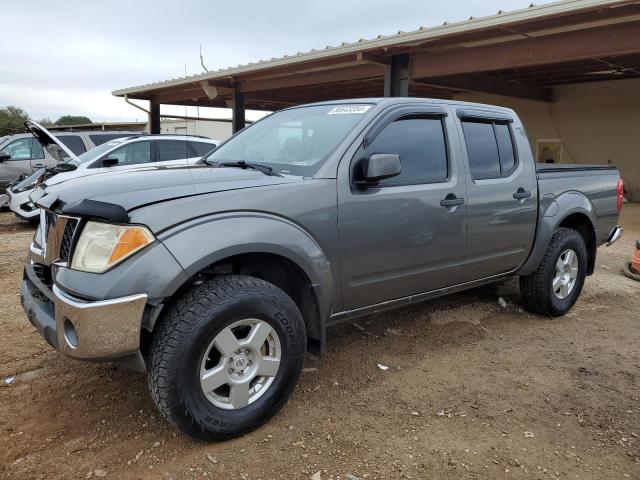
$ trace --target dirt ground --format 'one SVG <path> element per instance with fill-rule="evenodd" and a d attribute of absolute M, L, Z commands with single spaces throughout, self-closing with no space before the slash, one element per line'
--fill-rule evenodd
<path fill-rule="evenodd" d="M 390 313 L 368 317 L 329 330 L 329 353 L 320 361 L 307 361 L 302 378 L 289 403 L 268 425 L 240 439 L 211 445 L 196 443 L 177 433 L 155 412 L 144 376 L 110 365 L 83 364 L 59 356 L 39 336 L 23 316 L 18 295 L 23 259 L 34 228 L 2 212 L 0 219 L 0 477 L 22 479 L 112 478 L 117 479 L 353 479 L 376 478 L 441 479 L 445 478 L 640 479 L 640 284 L 622 276 L 621 267 L 631 256 L 634 239 L 640 238 L 640 205 L 625 205 L 622 220 L 626 236 L 611 248 L 600 248 L 596 274 L 588 279 L 581 299 L 567 317 L 551 319 L 525 314 L 520 308 L 515 279 Z"/>

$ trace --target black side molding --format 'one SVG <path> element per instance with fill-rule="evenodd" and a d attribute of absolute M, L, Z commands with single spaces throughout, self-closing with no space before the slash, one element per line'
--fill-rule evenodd
<path fill-rule="evenodd" d="M 105 220 L 117 223 L 127 223 L 129 220 L 129 215 L 124 207 L 114 204 L 87 199 L 64 205 L 60 212 L 65 215 L 76 216 Z"/>

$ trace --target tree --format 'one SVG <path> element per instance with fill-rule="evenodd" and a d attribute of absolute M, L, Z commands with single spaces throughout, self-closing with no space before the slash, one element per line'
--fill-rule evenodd
<path fill-rule="evenodd" d="M 45 127 L 48 127 L 54 125 L 54 123 L 49 117 L 45 117 L 41 119 L 36 122 Z"/>
<path fill-rule="evenodd" d="M 85 124 L 89 124 L 93 122 L 87 117 L 83 116 L 64 115 L 56 120 L 55 125 L 61 126 L 72 125 Z"/>
<path fill-rule="evenodd" d="M 4 108 L 0 108 L 0 136 L 8 135 L 25 132 L 24 122 L 28 119 L 28 114 L 21 108 L 14 106 L 8 106 Z"/>

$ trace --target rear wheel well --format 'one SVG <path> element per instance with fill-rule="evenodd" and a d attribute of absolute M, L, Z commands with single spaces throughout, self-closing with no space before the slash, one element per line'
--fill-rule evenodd
<path fill-rule="evenodd" d="M 307 335 L 307 352 L 320 356 L 324 335 L 318 300 L 312 282 L 302 268 L 287 258 L 278 255 L 266 253 L 247 253 L 226 258 L 204 268 L 195 275 L 169 298 L 165 299 L 162 310 L 166 311 L 188 289 L 195 283 L 200 282 L 208 278 L 223 275 L 245 275 L 261 279 L 274 285 L 282 290 L 295 302 L 301 313 L 305 323 Z M 143 343 L 147 343 L 144 338 L 146 336 L 150 337 L 151 333 L 143 330 Z"/>
<path fill-rule="evenodd" d="M 577 231 L 582 237 L 585 243 L 587 251 L 587 275 L 592 275 L 594 271 L 595 267 L 596 252 L 597 246 L 595 230 L 589 218 L 585 215 L 581 213 L 573 213 L 565 218 L 558 226 L 560 228 L 568 228 Z"/>

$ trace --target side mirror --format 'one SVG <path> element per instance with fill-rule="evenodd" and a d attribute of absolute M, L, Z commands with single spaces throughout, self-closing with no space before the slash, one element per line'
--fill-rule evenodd
<path fill-rule="evenodd" d="M 362 161 L 362 165 L 361 178 L 356 180 L 356 185 L 364 188 L 375 185 L 381 180 L 394 177 L 401 173 L 401 160 L 400 155 L 394 154 L 371 154 L 369 158 Z"/>
<path fill-rule="evenodd" d="M 4 151 L 0 151 L 0 163 L 10 159 L 11 157 L 12 156 L 8 154 Z"/>
<path fill-rule="evenodd" d="M 117 158 L 108 157 L 102 160 L 102 167 L 110 167 L 115 166 L 117 165 L 119 161 Z"/>

